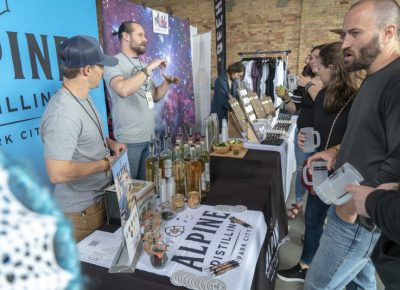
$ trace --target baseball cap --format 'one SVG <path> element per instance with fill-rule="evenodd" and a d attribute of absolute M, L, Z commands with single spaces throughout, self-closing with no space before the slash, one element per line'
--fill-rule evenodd
<path fill-rule="evenodd" d="M 64 40 L 60 46 L 61 64 L 66 67 L 73 68 L 79 68 L 83 67 L 87 65 L 93 65 L 97 64 L 105 66 L 114 66 L 118 64 L 118 59 L 112 56 L 105 55 L 97 39 L 90 36 L 78 35 Z"/>

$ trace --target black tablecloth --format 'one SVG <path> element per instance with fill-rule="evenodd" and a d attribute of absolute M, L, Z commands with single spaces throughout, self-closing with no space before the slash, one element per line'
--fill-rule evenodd
<path fill-rule="evenodd" d="M 268 229 L 264 243 L 260 253 L 254 275 L 251 289 L 265 290 L 274 288 L 278 258 L 277 247 L 279 240 L 286 236 L 288 232 L 281 171 L 280 156 L 277 152 L 249 150 L 244 159 L 211 157 L 211 190 L 204 202 L 208 205 L 225 204 L 236 205 L 241 204 L 246 205 L 249 209 L 263 212 Z M 86 263 L 82 263 L 83 274 L 88 278 L 87 289 L 111 289 L 120 290 L 129 289 L 152 290 L 177 289 L 178 287 L 172 285 L 167 277 L 136 270 L 134 274 L 109 274 L 107 269 Z M 268 275 L 265 275 L 267 261 L 268 259 Z M 227 289 L 231 290 L 247 290 L 245 289 Z"/>

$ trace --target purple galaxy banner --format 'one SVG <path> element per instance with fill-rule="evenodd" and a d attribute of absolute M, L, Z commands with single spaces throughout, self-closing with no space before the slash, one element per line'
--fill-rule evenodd
<path fill-rule="evenodd" d="M 146 53 L 139 58 L 148 64 L 153 58 L 162 58 L 167 59 L 168 63 L 166 70 L 166 74 L 176 76 L 181 79 L 181 83 L 177 85 L 171 85 L 167 94 L 163 100 L 155 104 L 155 112 L 156 134 L 163 136 L 164 130 L 166 126 L 170 126 L 172 135 L 175 136 L 179 127 L 186 123 L 194 123 L 195 119 L 194 97 L 191 56 L 190 35 L 190 25 L 188 21 L 169 15 L 169 34 L 153 33 L 153 26 L 152 9 L 139 5 L 133 3 L 127 0 L 102 0 L 102 7 L 103 29 L 103 44 L 105 52 L 113 55 L 119 53 L 119 43 L 118 36 L 113 36 L 112 32 L 117 31 L 120 24 L 125 21 L 130 20 L 140 23 L 144 28 L 146 34 L 147 42 Z M 159 69 L 156 69 L 153 74 L 152 79 L 157 87 L 164 80 Z"/>

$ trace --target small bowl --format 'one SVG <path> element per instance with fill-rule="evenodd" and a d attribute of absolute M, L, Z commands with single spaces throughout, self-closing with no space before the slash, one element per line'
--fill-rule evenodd
<path fill-rule="evenodd" d="M 242 143 L 230 144 L 230 148 L 232 151 L 237 150 L 237 151 L 241 151 L 241 150 L 243 147 L 243 143 L 241 142 Z"/>
<path fill-rule="evenodd" d="M 213 145 L 213 149 L 215 153 L 221 154 L 225 154 L 225 153 L 229 152 L 230 148 L 229 144 L 226 144 L 226 146 L 219 146 Z"/>

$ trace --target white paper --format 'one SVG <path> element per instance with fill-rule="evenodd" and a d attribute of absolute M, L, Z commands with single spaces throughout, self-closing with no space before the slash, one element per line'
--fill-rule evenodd
<path fill-rule="evenodd" d="M 79 255 L 79 261 L 85 262 L 106 268 L 110 268 L 119 247 L 122 241 L 122 236 L 119 230 L 117 234 L 97 230 L 76 245 L 77 247 Z"/>

